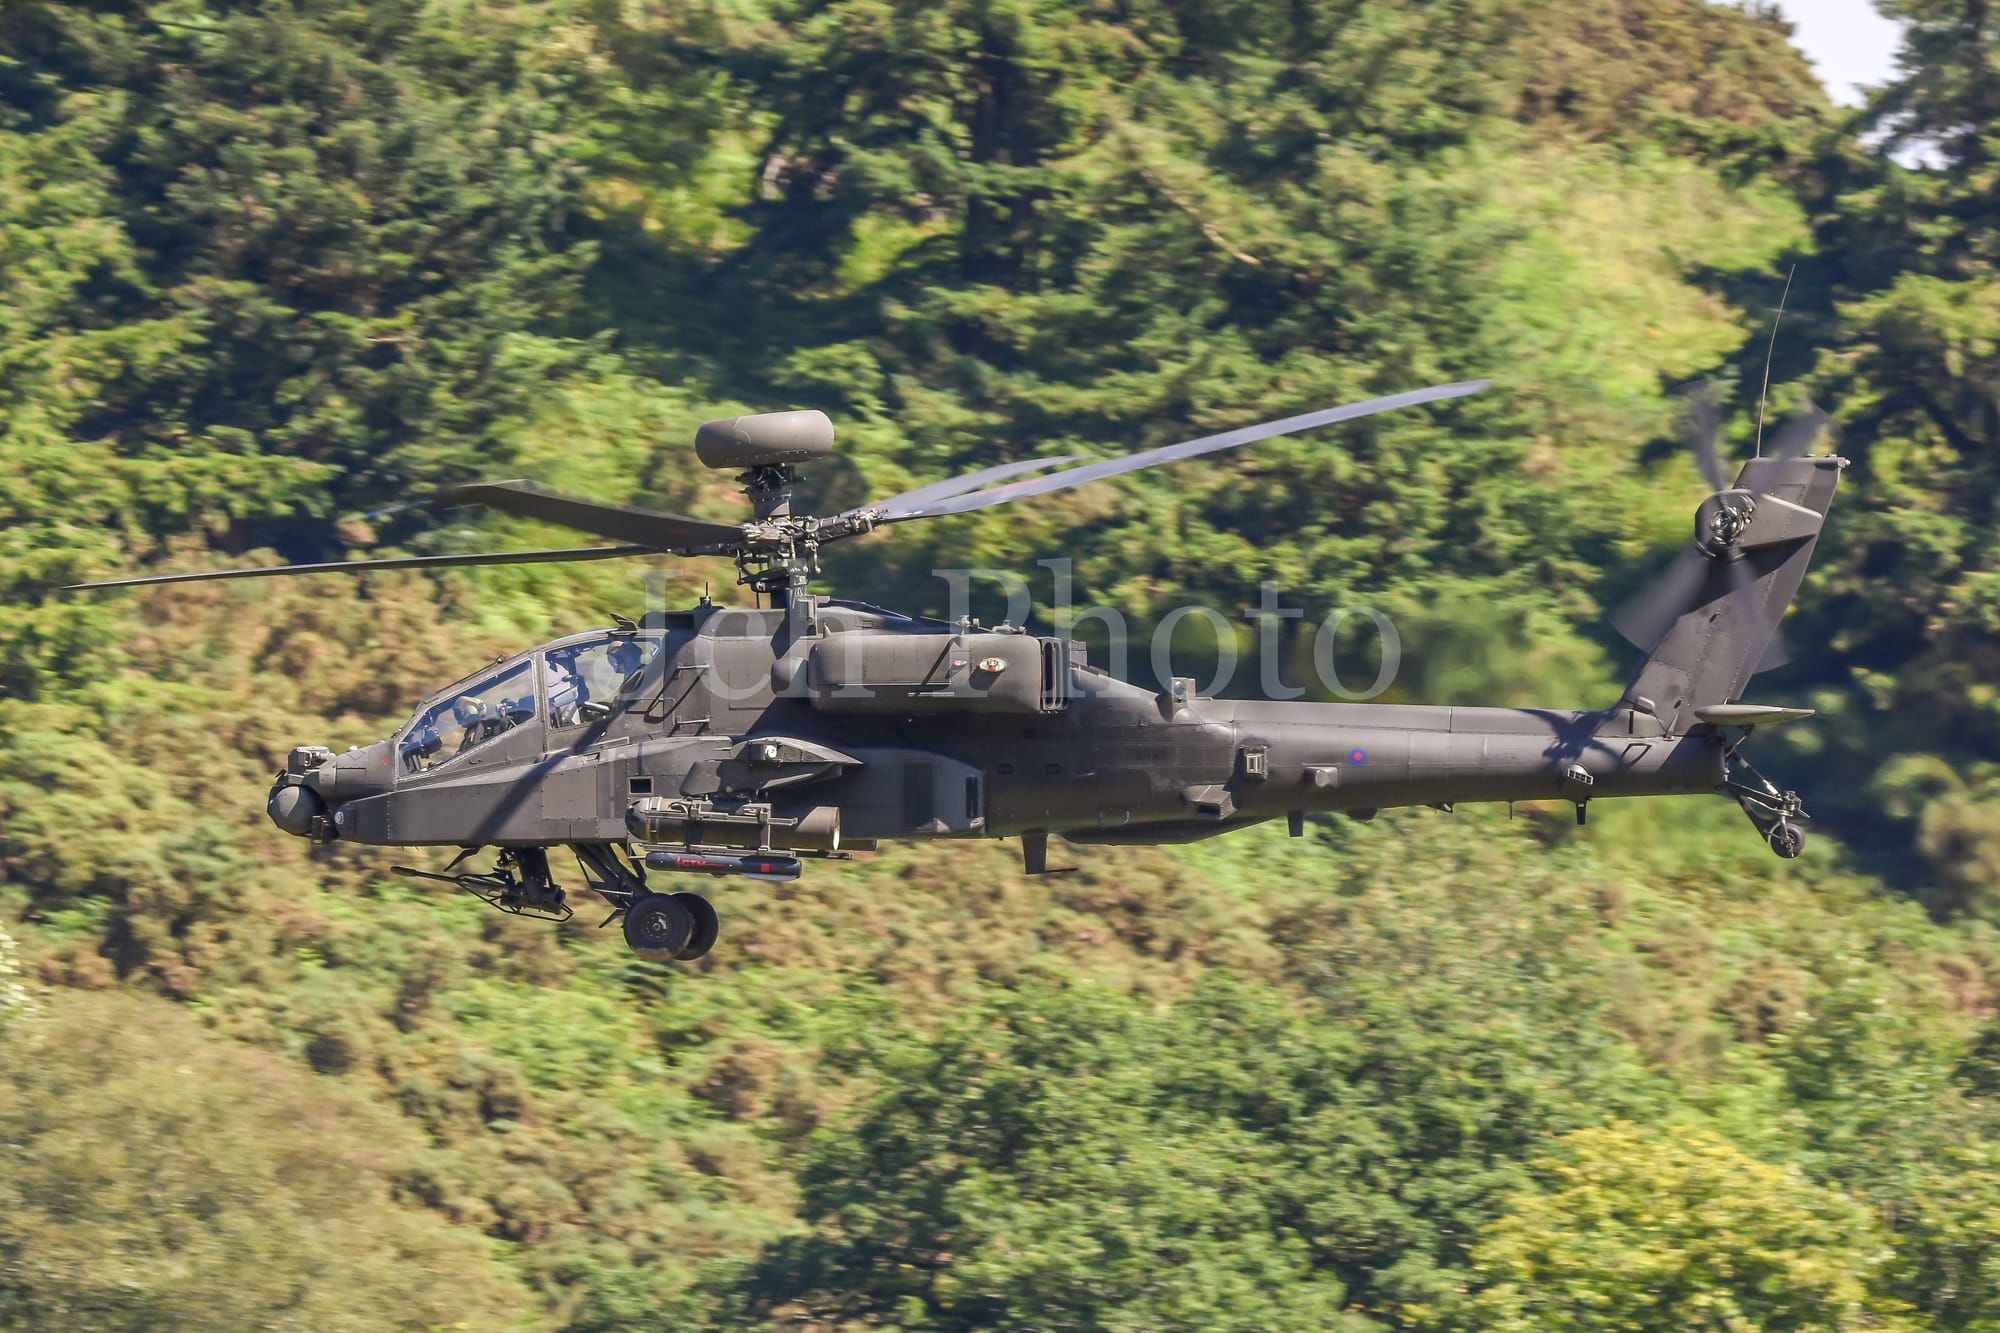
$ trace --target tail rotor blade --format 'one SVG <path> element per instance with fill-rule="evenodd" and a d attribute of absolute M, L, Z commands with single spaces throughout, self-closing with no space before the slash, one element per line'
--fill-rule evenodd
<path fill-rule="evenodd" d="M 1787 663 L 1792 655 L 1784 642 L 1775 619 L 1770 614 L 1768 606 L 1763 602 L 1750 600 L 1751 594 L 1762 576 L 1748 558 L 1728 561 L 1726 573 L 1731 596 L 1741 595 L 1745 604 L 1750 607 L 1756 617 L 1754 633 L 1764 637 L 1766 646 L 1752 674 L 1775 669 Z"/>
<path fill-rule="evenodd" d="M 1712 490 L 1728 489 L 1729 484 L 1728 471 L 1721 457 L 1718 443 L 1721 423 L 1721 410 L 1719 393 L 1712 381 L 1705 381 L 1689 394 L 1689 411 L 1686 435 L 1699 469 Z"/>
<path fill-rule="evenodd" d="M 1682 614 L 1692 606 L 1704 583 L 1710 576 L 1715 561 L 1691 547 L 1682 552 L 1664 571 L 1618 607 L 1609 618 L 1611 624 L 1629 641 L 1643 651 L 1649 652 L 1664 639 Z"/>
<path fill-rule="evenodd" d="M 1753 675 L 1775 670 L 1789 664 L 1794 655 L 1791 646 L 1786 640 L 1781 630 L 1774 630 L 1772 637 L 1764 655 L 1752 672 Z"/>
<path fill-rule="evenodd" d="M 1819 439 L 1831 423 L 1831 418 L 1823 411 L 1809 402 L 1805 412 L 1789 419 L 1776 436 L 1766 456 L 1781 459 L 1792 459 L 1800 456 Z"/>
<path fill-rule="evenodd" d="M 1766 646 L 1752 674 L 1776 669 L 1790 662 L 1792 653 L 1766 603 L 1755 599 L 1755 590 L 1767 571 L 1759 568 L 1754 557 L 1711 557 L 1694 548 L 1685 550 L 1658 576 L 1622 604 L 1608 617 L 1611 624 L 1628 640 L 1643 651 L 1653 652 L 1684 614 L 1724 597 L 1737 601 L 1756 616 L 1749 633 L 1764 639 Z"/>

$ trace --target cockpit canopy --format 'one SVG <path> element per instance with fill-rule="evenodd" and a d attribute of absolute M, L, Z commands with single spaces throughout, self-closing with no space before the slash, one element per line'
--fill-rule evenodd
<path fill-rule="evenodd" d="M 574 641 L 550 648 L 545 655 L 550 726 L 560 729 L 582 721 L 586 704 L 611 703 L 636 692 L 659 651 L 662 639 L 656 634 L 621 634 Z"/>
<path fill-rule="evenodd" d="M 425 706 L 402 733 L 397 745 L 400 769 L 405 774 L 426 773 L 524 728 L 546 728 L 551 745 L 563 742 L 560 733 L 606 713 L 621 699 L 635 695 L 661 650 L 662 636 L 656 632 L 591 634 L 563 640 L 447 689 Z"/>
<path fill-rule="evenodd" d="M 538 711 L 534 661 L 522 660 L 440 700 L 422 711 L 401 739 L 398 750 L 404 772 L 423 772 L 449 761 L 506 732 L 534 719 Z"/>

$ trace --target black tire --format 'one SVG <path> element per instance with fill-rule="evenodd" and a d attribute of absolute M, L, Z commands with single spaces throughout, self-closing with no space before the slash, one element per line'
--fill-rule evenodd
<path fill-rule="evenodd" d="M 687 945 L 695 929 L 695 918 L 676 897 L 647 892 L 637 898 L 624 913 L 623 930 L 626 941 L 634 954 L 648 961 L 673 961 Z"/>
<path fill-rule="evenodd" d="M 715 943 L 719 932 L 719 920 L 714 907 L 704 896 L 689 891 L 672 895 L 689 913 L 694 923 L 689 941 L 674 957 L 681 961 L 690 961 L 701 958 L 709 952 Z"/>
<path fill-rule="evenodd" d="M 1792 824 L 1782 824 L 1772 830 L 1769 836 L 1769 844 L 1774 853 L 1783 858 L 1790 859 L 1797 858 L 1803 851 L 1806 841 L 1806 836 L 1804 830 Z"/>

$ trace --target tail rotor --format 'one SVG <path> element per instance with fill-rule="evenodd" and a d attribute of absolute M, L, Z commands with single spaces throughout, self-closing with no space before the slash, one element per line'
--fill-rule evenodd
<path fill-rule="evenodd" d="M 1709 600 L 1704 594 L 1733 598 L 1753 613 L 1752 633 L 1768 644 L 1752 674 L 1782 666 L 1792 655 L 1776 634 L 1776 622 L 1785 607 L 1750 595 L 1766 573 L 1743 540 L 1754 524 L 1761 504 L 1789 477 L 1788 469 L 1767 466 L 1799 458 L 1829 430 L 1830 418 L 1812 403 L 1781 426 L 1770 449 L 1744 465 L 1733 486 L 1720 444 L 1722 418 L 1721 394 L 1713 381 L 1705 381 L 1689 392 L 1685 437 L 1696 464 L 1712 492 L 1697 511 L 1693 546 L 1613 612 L 1609 622 L 1634 645 L 1650 653 L 1667 635 L 1690 606 Z"/>

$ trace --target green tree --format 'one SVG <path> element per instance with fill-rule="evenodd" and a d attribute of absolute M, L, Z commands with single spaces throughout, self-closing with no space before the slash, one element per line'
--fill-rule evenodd
<path fill-rule="evenodd" d="M 1225 1047 L 1188 1015 L 1153 1015 L 1127 999 L 1085 989 L 1035 989 L 967 1011 L 934 1040 L 896 1034 L 867 1052 L 883 1089 L 850 1130 L 824 1135 L 801 1176 L 803 1210 L 814 1231 L 771 1248 L 746 1285 L 747 1305 L 732 1322 L 751 1327 L 787 1309 L 825 1320 L 873 1320 L 930 1329 L 1343 1328 L 1344 1284 L 1315 1263 L 1309 1238 L 1297 1230 L 1291 1182 L 1275 1141 L 1186 1085 L 1200 1067 L 1273 1056 Z M 1247 997 L 1260 1038 L 1311 1039 L 1270 1006 Z M 1273 1115 L 1289 1108 L 1292 1089 L 1270 1088 Z"/>
<path fill-rule="evenodd" d="M 808 1235 L 773 1246 L 749 1277 L 750 1320 L 793 1309 L 821 1318 L 879 1318 L 926 1328 L 1235 1328 L 1419 1326 L 1462 1280 L 1472 1231 L 1525 1176 L 1518 1164 L 1546 1135 L 1584 1123 L 1635 1073 L 1568 1040 L 1560 1001 L 1500 1023 L 1449 1000 L 1445 976 L 1419 965 L 1392 983 L 1377 973 L 1343 988 L 1351 1001 L 1300 1006 L 1270 987 L 1214 980 L 1162 1013 L 1082 986 L 1029 986 L 964 1012 L 933 1036 L 893 1034 L 860 1050 L 880 1092 L 850 1125 L 822 1136 L 801 1175 Z"/>
<path fill-rule="evenodd" d="M 1841 450 L 1853 458 L 1865 502 L 1842 513 L 1839 542 L 1826 551 L 1828 599 L 1811 632 L 1831 641 L 1860 713 L 1839 738 L 1838 752 L 1867 756 L 1847 787 L 1870 806 L 1898 798 L 1899 766 L 1882 764 L 1883 747 L 1864 738 L 1884 714 L 1897 718 L 1895 750 L 1945 753 L 1967 762 L 1987 757 L 2000 742 L 2000 700 L 1989 683 L 2000 666 L 2000 572 L 1994 561 L 2000 471 L 2000 232 L 1993 223 L 1999 202 L 2000 19 L 1983 0 L 1884 0 L 1882 11 L 1905 25 L 1897 75 L 1874 96 L 1859 126 L 1878 137 L 1867 150 L 1848 143 L 1826 163 L 1816 246 L 1833 301 L 1815 379 L 1840 402 Z M 1941 856 L 1936 908 L 1961 911 L 1992 898 L 1993 881 Z M 1932 839 L 1913 817 L 1902 825 L 1901 848 Z M 1908 152 L 1919 165 L 1894 160 Z"/>
<path fill-rule="evenodd" d="M 1576 180 L 1546 188 L 1551 213 L 1625 185 L 1661 139 L 1685 148 L 1713 174 L 1653 192 L 1711 188 L 1715 177 L 1779 152 L 1785 127 L 1819 114 L 1809 76 L 1769 22 L 1692 0 L 1628 3 L 1586 21 L 1570 6 L 1502 0 L 1426 5 L 1153 4 L 1121 9 L 1038 0 L 969 6 L 846 0 L 792 8 L 737 55 L 741 95 L 771 117 L 743 245 L 727 262 L 757 313 L 720 330 L 740 364 L 720 372 L 750 395 L 814 402 L 835 413 L 876 493 L 923 475 L 1035 452 L 1115 453 L 1312 406 L 1506 368 L 1501 391 L 1429 413 L 1400 414 L 1115 486 L 907 532 L 833 553 L 838 574 L 910 600 L 942 599 L 928 568 L 1015 564 L 1022 548 L 1074 551 L 1080 592 L 1149 618 L 1183 595 L 1246 604 L 1266 578 L 1322 608 L 1360 594 L 1387 601 L 1413 627 L 1451 590 L 1502 608 L 1514 624 L 1552 610 L 1551 587 L 1585 587 L 1629 523 L 1618 502 L 1634 415 L 1664 426 L 1655 358 L 1683 367 L 1688 349 L 1629 326 L 1705 264 L 1761 264 L 1783 239 L 1787 223 L 1759 207 L 1754 244 L 1693 256 L 1662 236 L 1730 217 L 1744 202 L 1725 193 L 1690 216 L 1641 222 L 1614 206 L 1606 225 L 1634 232 L 1645 277 L 1605 264 L 1598 226 L 1550 241 L 1519 196 L 1560 170 Z M 1609 34 L 1626 50 L 1597 70 L 1578 52 Z M 1598 82 L 1620 69 L 1609 106 L 1562 90 Z M 1551 45 L 1565 53 L 1557 84 L 1545 82 Z M 1578 305 L 1608 307 L 1603 321 L 1579 326 Z M 1536 440 L 1567 441 L 1552 466 Z"/>
<path fill-rule="evenodd" d="M 1889 1241 L 1860 1202 L 1813 1184 L 1795 1171 L 1754 1161 L 1709 1131 L 1692 1128 L 1649 1129 L 1622 1122 L 1576 1131 L 1538 1164 L 1538 1186 L 1518 1194 L 1481 1236 L 1475 1262 L 1485 1288 L 1464 1304 L 1464 1326 L 1497 1333 L 1645 1333 L 1695 1329 L 1766 1333 L 1789 1330 L 1918 1328 L 1884 1292 Z"/>
<path fill-rule="evenodd" d="M 1932 1327 L 1982 1333 L 2000 1331 L 2000 1150 L 1989 1131 L 1983 1139 L 1947 1144 L 1931 1158 L 1935 1170 L 1921 1191 L 1885 1210 L 1896 1254 L 1887 1270 L 1891 1291 Z"/>
<path fill-rule="evenodd" d="M 1772 1328 L 1806 1308 L 1986 1333 L 1996 1309 L 1993 1056 L 2000 950 L 1979 923 L 1926 921 L 1896 890 L 1983 911 L 1994 877 L 1987 512 L 1990 49 L 1976 5 L 1915 4 L 1911 67 L 1872 123 L 1943 145 L 1945 169 L 1905 172 L 1837 122 L 1773 12 L 1685 0 L 1273 3 L 1268 0 L 750 0 L 28 1 L 0 6 L 0 891 L 53 1012 L 0 1023 L 0 1323 L 142 1324 L 540 1321 L 574 1328 L 860 1320 L 931 1328 L 1437 1327 L 1467 1312 L 1532 1320 L 1522 1272 L 1631 1296 L 1633 1251 Z M 382 873 L 388 857 L 279 836 L 257 812 L 286 747 L 376 739 L 438 681 L 634 599 L 629 570 L 570 566 L 168 589 L 81 604 L 47 589 L 134 560 L 492 538 L 417 510 L 338 519 L 477 468 L 733 518 L 729 480 L 687 466 L 687 429 L 704 416 L 797 402 L 837 413 L 847 468 L 821 470 L 835 504 L 1008 455 L 1127 448 L 1423 380 L 1498 372 L 1492 395 L 842 549 L 843 578 L 900 601 L 934 564 L 1018 566 L 1052 548 L 1136 620 L 1182 593 L 1234 606 L 1267 577 L 1321 611 L 1362 592 L 1408 628 L 1411 689 L 1434 701 L 1553 703 L 1609 691 L 1593 601 L 1653 544 L 1682 543 L 1696 485 L 1683 463 L 1645 467 L 1674 425 L 1667 385 L 1741 359 L 1776 257 L 1815 245 L 1799 294 L 1839 347 L 1820 366 L 1862 466 L 1811 598 L 1857 694 L 1819 758 L 1917 839 L 1885 887 L 1820 842 L 1801 865 L 1759 860 L 1727 805 L 1634 803 L 1591 822 L 1410 811 L 1293 840 L 1266 829 L 1172 850 L 1074 848 L 1081 874 L 1029 881 L 1006 846 L 894 847 L 790 885 L 729 887 L 727 947 L 691 970 L 635 965 L 589 919 L 553 931 Z M 1635 1198 L 1681 1228 L 1661 1258 L 1621 1206 Z M 1721 1244 L 1747 1244 L 1770 1282 L 1743 1290 Z M 1639 1128 L 1696 1119 L 1722 1138 Z"/>
<path fill-rule="evenodd" d="M 190 1019 L 159 1000 L 73 994 L 51 1004 L 48 1015 L 0 1036 L 0 1139 L 7 1144 L 7 1169 L 0 1173 L 0 1322 L 19 1329 L 138 1329 L 209 1326 L 359 1329 L 505 1325 L 526 1309 L 525 1293 L 501 1272 L 484 1243 L 399 1200 L 395 1181 L 422 1154 L 413 1132 L 386 1113 L 270 1054 L 206 1036 Z"/>
<path fill-rule="evenodd" d="M 105 442 L 114 457 L 212 470 L 209 483 L 165 513 L 149 498 L 157 532 L 204 520 L 253 520 L 301 503 L 318 519 L 503 461 L 536 397 L 574 354 L 544 337 L 570 309 L 583 260 L 566 229 L 580 183 L 565 125 L 562 81 L 541 63 L 539 14 L 405 0 L 359 8 L 323 0 L 262 0 L 222 6 L 13 6 L 0 22 L 0 100 L 14 132 L 43 139 L 42 152 L 86 141 L 99 166 L 72 189 L 95 189 L 94 218 L 68 244 L 103 248 L 61 319 L 77 328 L 35 333 L 18 355 L 75 355 L 77 338 L 106 362 L 58 429 L 69 438 Z M 329 542 L 328 527 L 283 533 L 295 553 Z M 258 471 L 247 462 L 262 456 L 324 466 Z M 66 197 L 43 193 L 45 211 Z"/>

